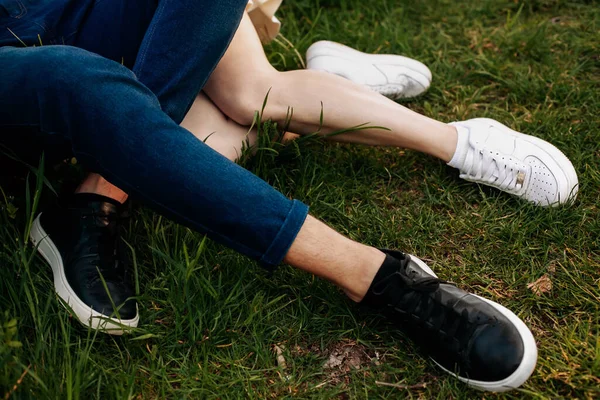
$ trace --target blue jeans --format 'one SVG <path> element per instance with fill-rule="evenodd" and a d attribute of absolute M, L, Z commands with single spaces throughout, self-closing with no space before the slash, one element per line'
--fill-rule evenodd
<path fill-rule="evenodd" d="M 51 154 L 62 156 L 65 151 L 74 154 L 81 163 L 157 211 L 259 261 L 263 266 L 274 267 L 281 262 L 307 216 L 308 207 L 297 200 L 290 200 L 254 175 L 220 155 L 178 125 L 226 49 L 241 19 L 247 0 L 0 0 L 0 142 L 22 152 L 38 143 Z"/>

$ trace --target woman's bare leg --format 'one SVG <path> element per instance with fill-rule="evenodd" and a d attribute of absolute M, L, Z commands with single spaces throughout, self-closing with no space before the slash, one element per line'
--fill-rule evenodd
<path fill-rule="evenodd" d="M 190 110 L 180 125 L 185 128 L 195 135 L 198 139 L 204 142 L 210 147 L 223 155 L 233 161 L 237 160 L 241 155 L 243 144 L 245 143 L 249 146 L 254 145 L 257 139 L 257 134 L 255 129 L 251 130 L 246 126 L 242 126 L 228 117 L 208 98 L 204 92 L 201 92 L 195 100 Z"/>
<path fill-rule="evenodd" d="M 263 116 L 283 124 L 288 114 L 288 107 L 293 107 L 293 118 L 289 130 L 301 134 L 313 133 L 319 129 L 321 110 L 323 106 L 324 125 L 320 132 L 327 133 L 367 123 L 371 126 L 384 127 L 390 129 L 368 129 L 331 137 L 335 141 L 409 148 L 429 154 L 448 162 L 452 157 L 456 148 L 457 135 L 455 128 L 414 112 L 380 95 L 352 82 L 331 74 L 315 71 L 302 70 L 285 72 L 278 72 L 269 64 L 252 23 L 246 14 L 229 48 L 206 85 L 205 91 L 214 103 L 228 116 L 241 125 L 251 125 L 254 111 L 261 108 L 265 97 L 269 91 L 269 99 Z"/>

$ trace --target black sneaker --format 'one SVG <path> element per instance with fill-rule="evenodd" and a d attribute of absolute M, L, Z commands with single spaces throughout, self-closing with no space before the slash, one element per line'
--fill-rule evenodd
<path fill-rule="evenodd" d="M 131 275 L 127 263 L 122 260 L 124 254 L 119 234 L 119 203 L 103 196 L 92 194 L 76 194 L 66 207 L 56 206 L 38 215 L 33 224 L 30 235 L 32 241 L 40 253 L 52 268 L 56 293 L 70 306 L 79 321 L 90 328 L 99 329 L 111 334 L 120 335 L 129 328 L 136 327 L 139 319 Z"/>
<path fill-rule="evenodd" d="M 381 309 L 443 369 L 474 388 L 499 392 L 519 387 L 527 380 L 533 371 L 537 360 L 537 348 L 532 333 L 516 315 L 501 305 L 466 292 L 449 283 L 439 280 L 430 268 L 415 256 L 387 250 L 383 250 L 387 255 L 385 260 L 361 304 Z"/>

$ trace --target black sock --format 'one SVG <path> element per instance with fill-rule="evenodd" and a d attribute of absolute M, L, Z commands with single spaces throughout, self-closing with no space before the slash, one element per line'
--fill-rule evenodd
<path fill-rule="evenodd" d="M 360 304 L 371 306 L 377 306 L 386 303 L 385 299 L 380 295 L 388 284 L 391 283 L 387 278 L 402 268 L 403 268 L 405 263 L 408 262 L 408 257 L 401 252 L 383 249 L 379 249 L 386 254 L 386 258 L 380 268 L 373 280 L 365 296 Z"/>

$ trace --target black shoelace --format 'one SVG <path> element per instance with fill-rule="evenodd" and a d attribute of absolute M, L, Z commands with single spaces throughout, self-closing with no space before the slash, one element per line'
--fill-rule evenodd
<path fill-rule="evenodd" d="M 80 258 L 89 258 L 89 265 L 94 266 L 98 270 L 90 270 L 90 279 L 87 285 L 93 285 L 99 281 L 101 274 L 105 281 L 118 282 L 125 282 L 129 269 L 127 263 L 119 256 L 124 253 L 123 243 L 119 239 L 118 233 L 119 223 L 128 216 L 114 213 L 109 214 L 86 210 L 79 215 L 85 221 L 87 239 L 86 243 L 88 246 L 86 250 L 86 255 Z M 106 224 L 103 227 L 99 220 Z"/>
<path fill-rule="evenodd" d="M 459 364 L 468 368 L 468 360 L 469 342 L 478 328 L 490 321 L 482 321 L 479 316 L 473 319 L 465 309 L 460 315 L 449 305 L 444 305 L 441 300 L 441 295 L 438 290 L 441 284 L 450 284 L 435 277 L 415 278 L 410 276 L 407 270 L 408 260 L 402 260 L 402 269 L 380 281 L 378 285 L 383 288 L 381 294 L 389 288 L 398 288 L 397 284 L 391 283 L 395 280 L 401 280 L 401 289 L 392 294 L 392 301 L 390 305 L 396 314 L 400 315 L 403 321 L 414 327 L 422 329 L 435 337 L 440 343 L 444 343 L 447 350 L 457 355 Z M 415 339 L 419 339 L 418 335 Z"/>

